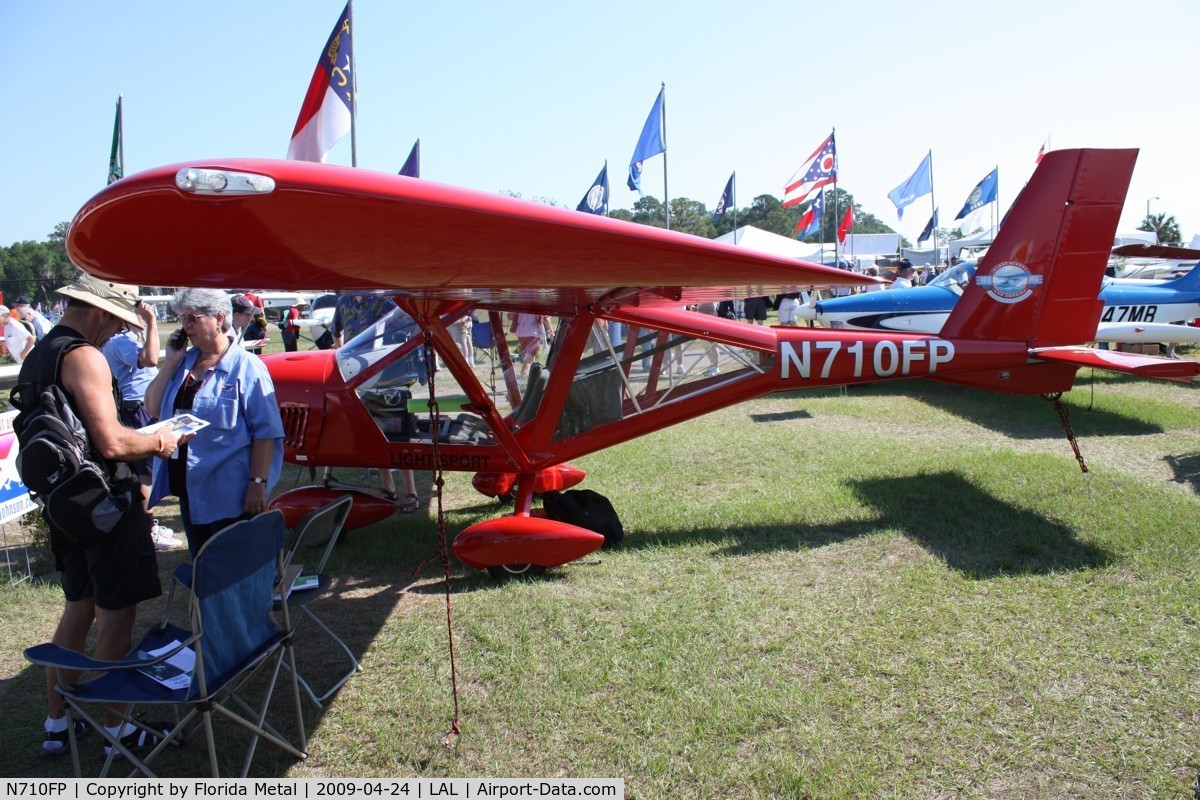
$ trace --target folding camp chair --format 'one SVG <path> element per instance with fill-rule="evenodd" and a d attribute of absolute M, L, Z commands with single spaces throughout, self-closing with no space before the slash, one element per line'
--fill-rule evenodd
<path fill-rule="evenodd" d="M 296 524 L 284 563 L 284 573 L 288 580 L 315 577 L 316 583 L 305 588 L 295 588 L 286 594 L 286 603 L 275 603 L 298 612 L 290 617 L 293 635 L 301 620 L 306 616 L 343 651 L 350 661 L 350 668 L 322 694 L 318 695 L 303 675 L 299 676 L 300 684 L 313 702 L 319 707 L 357 672 L 362 668 L 354 654 L 341 638 L 334 633 L 308 606 L 311 602 L 328 591 L 332 581 L 325 571 L 327 562 L 340 536 L 354 498 L 348 494 L 309 513 Z M 315 569 L 301 569 L 296 559 L 299 550 L 324 548 Z"/>
<path fill-rule="evenodd" d="M 62 670 L 103 671 L 87 682 L 55 687 L 66 701 L 70 748 L 76 777 L 81 775 L 79 752 L 74 731 L 74 716 L 87 720 L 111 747 L 100 776 L 107 776 L 119 753 L 140 773 L 156 778 L 148 765 L 170 745 L 178 743 L 199 716 L 204 728 L 212 777 L 220 777 L 211 713 L 215 711 L 253 734 L 240 775 L 246 777 L 260 737 L 302 759 L 306 757 L 306 740 L 286 606 L 279 625 L 270 615 L 281 574 L 285 525 L 281 511 L 270 511 L 226 527 L 204 544 L 191 565 L 188 610 L 191 631 L 165 622 L 150 631 L 123 661 L 100 661 L 47 642 L 25 650 L 26 658 L 33 663 Z M 163 735 L 132 719 L 139 706 L 169 707 L 177 723 L 155 748 L 141 759 L 101 725 L 100 717 L 85 708 L 91 704 L 126 705 L 123 720 L 158 735 Z M 300 747 L 295 747 L 264 721 L 285 656 L 288 660 Z M 257 710 L 239 695 L 255 675 L 269 675 Z M 190 649 L 195 663 L 189 666 L 184 657 Z"/>

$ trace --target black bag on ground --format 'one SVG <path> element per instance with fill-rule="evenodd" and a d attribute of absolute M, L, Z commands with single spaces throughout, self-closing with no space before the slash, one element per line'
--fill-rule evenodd
<path fill-rule="evenodd" d="M 554 491 L 542 494 L 543 506 L 550 519 L 574 525 L 602 534 L 605 540 L 604 547 L 609 548 L 617 545 L 623 540 L 624 530 L 616 511 L 607 497 L 590 489 L 579 489 L 560 492 Z"/>

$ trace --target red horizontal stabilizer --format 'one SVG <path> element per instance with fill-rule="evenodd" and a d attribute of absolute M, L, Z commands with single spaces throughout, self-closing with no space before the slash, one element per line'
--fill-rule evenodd
<path fill-rule="evenodd" d="M 1200 259 L 1200 250 L 1196 249 L 1164 245 L 1136 244 L 1128 244 L 1113 249 L 1111 254 L 1126 257 L 1158 258 L 1176 260 L 1193 260 Z"/>
<path fill-rule="evenodd" d="M 1031 348 L 1030 356 L 1043 360 L 1130 374 L 1140 377 L 1189 382 L 1200 374 L 1200 363 L 1188 360 L 1163 358 L 1109 350 L 1103 350 L 1080 347 Z"/>
<path fill-rule="evenodd" d="M 452 547 L 456 557 L 469 566 L 479 569 L 496 566 L 526 564 L 548 567 L 560 566 L 597 550 L 605 542 L 602 535 L 574 525 L 534 516 L 507 516 L 477 523 L 468 527 L 455 538 Z"/>

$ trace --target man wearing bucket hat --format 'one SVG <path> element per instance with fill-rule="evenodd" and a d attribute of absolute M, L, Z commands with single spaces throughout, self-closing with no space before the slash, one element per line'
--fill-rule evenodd
<path fill-rule="evenodd" d="M 169 458 L 179 443 L 171 433 L 159 432 L 147 435 L 122 425 L 118 417 L 119 394 L 100 346 L 126 326 L 143 330 L 149 310 L 140 304 L 135 288 L 83 275 L 77 281 L 56 291 L 69 300 L 61 321 L 35 346 L 21 367 L 17 388 L 24 397 L 37 397 L 48 385 L 58 385 L 88 434 L 90 458 L 103 468 L 115 492 L 125 481 L 133 499 L 141 496 L 128 463 L 151 457 Z M 129 649 L 138 603 L 162 595 L 149 515 L 140 502 L 132 502 L 120 524 L 102 544 L 85 548 L 61 531 L 51 530 L 51 546 L 64 588 L 65 607 L 52 641 L 71 650 L 82 651 L 94 622 L 96 628 L 94 651 L 98 659 L 120 659 Z M 54 689 L 60 678 L 52 668 L 46 676 L 49 713 L 44 725 L 43 753 L 54 755 L 67 752 L 68 738 L 63 700 Z M 155 738 L 133 727 L 118 734 L 119 718 L 106 709 L 104 723 L 134 747 L 150 746 Z M 63 675 L 60 680 L 73 681 L 73 675 Z"/>

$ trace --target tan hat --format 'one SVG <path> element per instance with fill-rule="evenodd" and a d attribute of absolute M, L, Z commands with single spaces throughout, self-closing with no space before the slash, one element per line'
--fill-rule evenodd
<path fill-rule="evenodd" d="M 59 294 L 79 300 L 111 313 L 129 325 L 140 330 L 145 328 L 142 321 L 133 311 L 139 300 L 136 287 L 102 280 L 84 273 L 73 283 L 56 290 Z"/>

